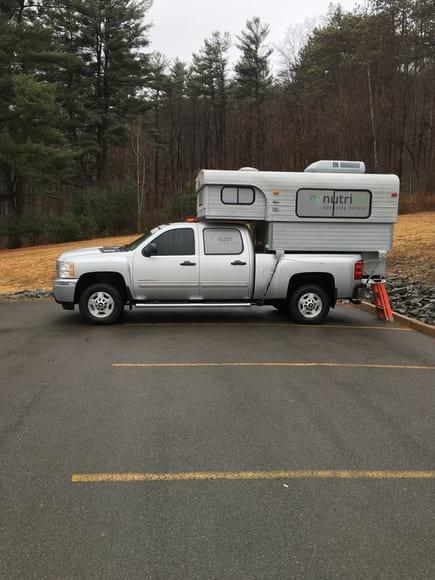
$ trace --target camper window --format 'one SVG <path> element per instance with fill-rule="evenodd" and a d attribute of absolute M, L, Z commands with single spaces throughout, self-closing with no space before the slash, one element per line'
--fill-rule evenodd
<path fill-rule="evenodd" d="M 204 242 L 204 248 L 205 254 L 212 255 L 237 255 L 243 253 L 243 244 L 240 232 L 239 230 L 231 228 L 207 228 L 203 230 Z"/>
<path fill-rule="evenodd" d="M 221 199 L 222 203 L 226 204 L 237 205 L 252 205 L 255 201 L 255 190 L 250 187 L 246 187 L 226 186 L 221 188 Z"/>
<path fill-rule="evenodd" d="M 325 218 L 367 219 L 371 213 L 371 203 L 372 195 L 370 191 L 362 190 L 355 190 L 301 189 L 297 191 L 296 212 L 297 216 L 303 218 L 314 218 L 316 217 Z"/>

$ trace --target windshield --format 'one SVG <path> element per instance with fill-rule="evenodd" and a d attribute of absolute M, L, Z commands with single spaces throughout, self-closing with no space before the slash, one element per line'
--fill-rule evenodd
<path fill-rule="evenodd" d="M 145 233 L 137 239 L 130 243 L 123 246 L 122 247 L 123 250 L 128 251 L 136 249 L 140 244 L 148 238 L 151 234 L 152 233 L 148 232 L 146 233 Z"/>

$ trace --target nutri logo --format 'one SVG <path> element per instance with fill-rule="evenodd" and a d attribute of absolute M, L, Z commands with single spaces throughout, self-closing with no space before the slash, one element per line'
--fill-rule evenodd
<path fill-rule="evenodd" d="M 327 218 L 336 217 L 343 218 L 347 217 L 352 218 L 366 218 L 370 215 L 371 193 L 368 191 L 354 191 L 322 190 L 318 191 L 310 190 L 299 190 L 297 198 L 297 215 L 300 217 L 322 217 Z"/>

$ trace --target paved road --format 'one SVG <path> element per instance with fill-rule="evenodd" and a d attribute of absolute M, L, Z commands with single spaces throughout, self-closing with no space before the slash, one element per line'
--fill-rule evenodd
<path fill-rule="evenodd" d="M 367 314 L 346 306 L 338 308 L 323 327 L 294 327 L 272 310 L 129 313 L 123 325 L 107 328 L 82 326 L 76 313 L 64 312 L 52 303 L 0 303 L 0 578 L 130 578 L 341 578 L 433 578 L 435 574 L 434 479 L 362 479 L 276 478 L 275 470 L 311 470 L 426 471 L 435 469 L 435 370 L 406 367 L 435 365 L 433 340 L 416 332 L 383 326 Z M 120 473 L 232 472 L 234 477 L 252 470 L 264 472 L 266 479 L 73 483 L 73 474 Z M 350 366 L 157 366 L 168 363 L 317 362 L 345 363 Z M 152 367 L 111 366 L 126 363 L 158 363 Z"/>

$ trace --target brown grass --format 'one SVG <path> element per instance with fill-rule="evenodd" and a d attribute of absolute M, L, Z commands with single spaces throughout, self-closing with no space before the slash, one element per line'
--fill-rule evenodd
<path fill-rule="evenodd" d="M 96 239 L 78 242 L 33 247 L 11 250 L 0 250 L 0 293 L 11 293 L 26 289 L 50 289 L 54 273 L 55 261 L 58 255 L 71 249 L 95 246 L 123 244 L 135 239 L 137 235 Z M 432 281 L 435 263 L 435 211 L 401 215 L 395 230 L 394 250 L 390 253 L 389 264 L 390 272 L 412 276 L 417 279 Z"/>
<path fill-rule="evenodd" d="M 435 283 L 435 211 L 429 211 L 403 215 L 399 216 L 399 221 L 395 228 L 393 250 L 389 253 L 388 268 L 390 273 L 394 273 L 405 278 L 408 277 L 414 280 L 432 283 Z"/>
<path fill-rule="evenodd" d="M 50 245 L 32 247 L 9 250 L 0 250 L 0 293 L 11 293 L 27 289 L 50 289 L 54 275 L 56 258 L 63 252 L 79 248 L 98 246 L 107 246 L 127 243 L 138 237 L 137 235 L 129 236 L 104 238 Z"/>

